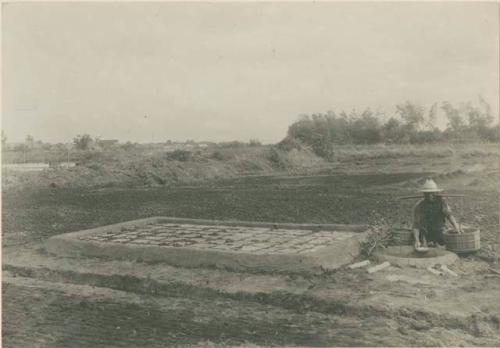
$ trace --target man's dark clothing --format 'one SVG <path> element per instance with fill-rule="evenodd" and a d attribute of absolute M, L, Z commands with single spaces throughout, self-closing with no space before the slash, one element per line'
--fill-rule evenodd
<path fill-rule="evenodd" d="M 446 218 L 451 216 L 451 210 L 449 206 L 443 198 L 439 196 L 436 196 L 433 201 L 422 199 L 414 208 L 414 219 L 413 228 L 419 229 L 420 240 L 422 243 L 422 236 L 425 235 L 426 240 L 429 242 L 433 242 L 441 244 L 444 244 L 444 240 L 443 233 L 446 226 Z"/>

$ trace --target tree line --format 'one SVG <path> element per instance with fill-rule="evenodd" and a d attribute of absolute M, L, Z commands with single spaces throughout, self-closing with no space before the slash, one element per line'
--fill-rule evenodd
<path fill-rule="evenodd" d="M 310 146 L 318 156 L 327 157 L 335 145 L 354 144 L 419 144 L 449 142 L 500 142 L 500 124 L 496 123 L 491 111 L 490 105 L 480 98 L 479 105 L 474 105 L 470 102 L 455 106 L 448 102 L 435 103 L 428 109 L 418 104 L 409 101 L 396 105 L 396 114 L 388 119 L 382 112 L 375 112 L 368 108 L 361 112 L 353 110 L 349 114 L 344 111 L 337 114 L 333 111 L 308 115 L 301 115 L 298 120 L 289 126 L 286 138 L 281 141 L 280 145 L 287 148 L 304 145 Z M 436 126 L 438 113 L 444 114 L 448 124 L 444 130 Z"/>

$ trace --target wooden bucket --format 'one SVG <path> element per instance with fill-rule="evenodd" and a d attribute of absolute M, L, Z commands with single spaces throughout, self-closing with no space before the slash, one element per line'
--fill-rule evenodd
<path fill-rule="evenodd" d="M 396 246 L 407 245 L 413 245 L 413 234 L 412 229 L 406 228 L 394 228 L 389 231 L 391 237 L 390 241 L 390 245 Z"/>
<path fill-rule="evenodd" d="M 461 234 L 454 233 L 454 230 L 449 230 L 443 234 L 445 243 L 447 249 L 456 253 L 465 253 L 472 252 L 476 251 L 480 249 L 480 230 L 476 228 L 468 227 L 463 227 Z"/>

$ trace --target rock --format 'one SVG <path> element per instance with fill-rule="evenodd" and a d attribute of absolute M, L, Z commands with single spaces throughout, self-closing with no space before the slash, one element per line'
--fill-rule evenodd
<path fill-rule="evenodd" d="M 349 265 L 348 267 L 349 269 L 353 269 L 360 268 L 365 266 L 370 265 L 370 261 L 369 260 L 365 260 L 363 261 Z"/>
<path fill-rule="evenodd" d="M 371 274 L 386 268 L 390 266 L 390 263 L 386 261 L 381 264 L 374 266 L 368 269 L 367 272 Z"/>
<path fill-rule="evenodd" d="M 458 274 L 451 270 L 445 265 L 441 265 L 440 269 L 445 272 L 455 277 L 458 277 Z"/>

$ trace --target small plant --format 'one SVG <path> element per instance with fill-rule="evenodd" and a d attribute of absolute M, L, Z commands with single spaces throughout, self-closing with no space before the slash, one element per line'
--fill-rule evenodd
<path fill-rule="evenodd" d="M 389 233 L 389 229 L 378 226 L 370 226 L 370 233 L 368 236 L 367 240 L 362 243 L 361 248 L 361 254 L 366 257 L 370 257 L 374 251 L 378 248 L 385 248 L 390 242 L 393 236 Z"/>
<path fill-rule="evenodd" d="M 374 251 L 378 248 L 384 248 L 389 245 L 393 237 L 390 232 L 393 228 L 393 224 L 389 222 L 381 215 L 373 210 L 369 225 L 370 232 L 366 240 L 362 243 L 361 248 L 361 254 L 366 257 L 370 257 Z"/>

